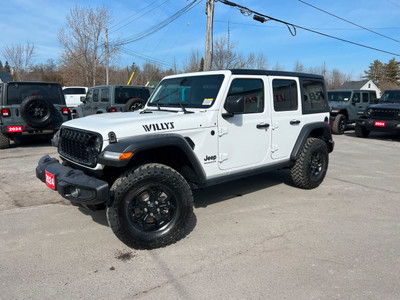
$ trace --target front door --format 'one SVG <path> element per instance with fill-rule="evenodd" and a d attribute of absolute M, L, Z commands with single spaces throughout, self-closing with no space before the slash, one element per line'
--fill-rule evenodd
<path fill-rule="evenodd" d="M 239 96 L 244 98 L 245 104 L 245 108 L 244 113 L 236 114 L 233 116 L 224 117 L 221 113 L 218 120 L 219 133 L 219 168 L 223 170 L 244 167 L 250 167 L 253 165 L 259 165 L 270 159 L 270 150 L 271 132 L 270 125 L 271 121 L 270 112 L 270 107 L 265 103 L 269 103 L 265 91 L 268 84 L 268 78 L 265 76 L 261 78 L 254 76 L 241 76 L 232 76 L 228 93 L 225 95 L 225 99 L 229 96 Z"/>

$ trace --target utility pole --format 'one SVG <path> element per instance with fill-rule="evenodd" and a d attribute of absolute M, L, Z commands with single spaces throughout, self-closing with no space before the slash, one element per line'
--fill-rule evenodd
<path fill-rule="evenodd" d="M 105 28 L 105 61 L 106 67 L 105 65 L 106 71 L 106 83 L 108 86 L 109 82 L 109 55 L 108 38 L 108 28 Z"/>
<path fill-rule="evenodd" d="M 214 0 L 208 0 L 206 4 L 206 8 L 207 20 L 206 29 L 205 50 L 205 55 L 204 70 L 208 72 L 211 68 L 211 50 L 212 44 L 211 46 L 212 40 L 212 29 L 213 25 L 214 9 Z"/>

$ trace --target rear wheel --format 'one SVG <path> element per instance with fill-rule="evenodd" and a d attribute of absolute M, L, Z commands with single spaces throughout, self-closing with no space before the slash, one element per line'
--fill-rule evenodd
<path fill-rule="evenodd" d="M 10 140 L 4 133 L 0 132 L 0 149 L 5 149 L 10 147 Z"/>
<path fill-rule="evenodd" d="M 340 135 L 344 133 L 346 129 L 347 120 L 346 116 L 342 114 L 338 114 L 335 118 L 333 123 L 332 126 L 332 131 L 335 135 L 336 134 Z"/>
<path fill-rule="evenodd" d="M 311 189 L 315 188 L 319 186 L 323 180 L 325 176 L 327 171 L 329 158 L 326 143 L 322 140 L 318 138 L 308 138 L 304 145 L 301 153 L 295 164 L 291 169 L 291 175 L 294 182 L 297 186 L 306 189 Z"/>
<path fill-rule="evenodd" d="M 191 190 L 187 182 L 178 172 L 167 166 L 159 164 L 146 164 L 136 169 L 127 171 L 118 178 L 111 188 L 110 192 L 112 204 L 107 209 L 107 216 L 110 226 L 118 238 L 123 242 L 129 246 L 138 249 L 151 249 L 165 246 L 175 242 L 180 239 L 188 225 L 191 216 L 193 212 L 193 198 Z"/>
<path fill-rule="evenodd" d="M 370 133 L 371 132 L 364 127 L 364 126 L 357 124 L 356 123 L 355 129 L 355 133 L 357 137 L 364 138 L 368 137 Z"/>

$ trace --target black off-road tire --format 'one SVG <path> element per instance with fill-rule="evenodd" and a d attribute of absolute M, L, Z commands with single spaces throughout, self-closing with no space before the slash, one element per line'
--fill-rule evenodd
<path fill-rule="evenodd" d="M 26 98 L 22 101 L 20 106 L 21 116 L 26 123 L 30 126 L 35 128 L 39 128 L 48 126 L 52 121 L 54 117 L 54 107 L 52 103 L 46 99 L 41 96 L 31 96 Z"/>
<path fill-rule="evenodd" d="M 10 147 L 10 141 L 9 137 L 4 134 L 5 133 L 0 132 L 0 149 L 6 149 Z"/>
<path fill-rule="evenodd" d="M 332 126 L 332 131 L 335 135 L 336 134 L 340 135 L 344 133 L 346 129 L 347 120 L 346 116 L 342 114 L 338 114 L 335 118 L 333 123 Z"/>
<path fill-rule="evenodd" d="M 318 138 L 308 138 L 304 145 L 301 153 L 295 164 L 291 169 L 291 176 L 296 186 L 306 189 L 312 189 L 318 187 L 321 183 L 325 177 L 327 170 L 329 161 L 328 150 L 325 142 Z"/>
<path fill-rule="evenodd" d="M 133 98 L 129 100 L 125 103 L 124 110 L 125 112 L 134 111 L 141 109 L 145 106 L 146 103 L 147 102 L 139 98 Z"/>
<path fill-rule="evenodd" d="M 364 126 L 357 124 L 356 123 L 355 129 L 355 133 L 357 137 L 364 138 L 368 137 L 370 133 L 371 132 L 364 127 Z"/>
<path fill-rule="evenodd" d="M 110 190 L 111 204 L 107 209 L 107 218 L 110 226 L 117 237 L 128 246 L 137 249 L 152 249 L 166 246 L 173 243 L 180 239 L 188 226 L 189 221 L 193 213 L 193 199 L 192 192 L 187 182 L 178 172 L 167 166 L 160 164 L 147 164 L 131 170 L 124 173 L 115 181 Z"/>

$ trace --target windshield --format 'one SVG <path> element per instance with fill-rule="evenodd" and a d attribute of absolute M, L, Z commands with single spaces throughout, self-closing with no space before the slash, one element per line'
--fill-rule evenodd
<path fill-rule="evenodd" d="M 205 75 L 203 76 L 192 76 L 175 78 L 163 80 L 152 95 L 148 103 L 148 106 L 164 106 L 177 107 L 184 106 L 190 108 L 208 108 L 212 106 L 218 93 L 225 75 Z"/>
<path fill-rule="evenodd" d="M 328 101 L 349 101 L 349 100 L 351 96 L 351 92 L 328 92 Z"/>
<path fill-rule="evenodd" d="M 385 91 L 381 97 L 379 101 L 379 103 L 400 103 L 400 90 L 396 91 Z"/>

